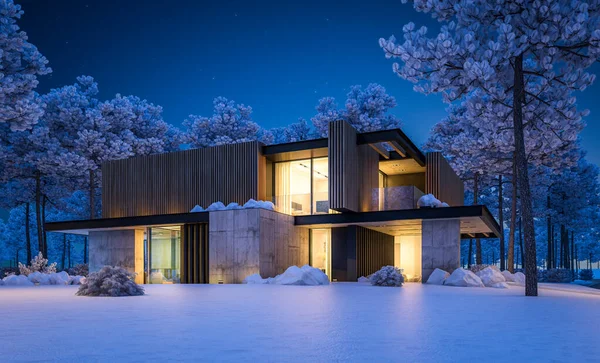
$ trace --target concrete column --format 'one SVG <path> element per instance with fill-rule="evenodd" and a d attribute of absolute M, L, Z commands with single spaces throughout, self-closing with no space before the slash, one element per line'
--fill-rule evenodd
<path fill-rule="evenodd" d="M 123 267 L 129 271 L 136 274 L 135 283 L 143 283 L 144 277 L 144 245 L 144 230 L 139 229 L 134 230 L 89 231 L 89 268 L 91 273 L 99 270 L 106 265 Z"/>
<path fill-rule="evenodd" d="M 423 220 L 422 225 L 422 281 L 426 282 L 432 272 L 436 267 L 450 272 L 460 266 L 460 219 L 453 219 L 451 220 Z"/>

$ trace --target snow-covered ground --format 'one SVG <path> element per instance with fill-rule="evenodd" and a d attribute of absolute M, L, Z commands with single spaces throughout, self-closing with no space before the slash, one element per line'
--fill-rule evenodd
<path fill-rule="evenodd" d="M 272 361 L 378 361 L 447 362 L 479 360 L 490 361 L 550 361 L 573 362 L 597 361 L 598 327 L 600 323 L 600 296 L 542 290 L 539 298 L 523 297 L 523 288 L 512 286 L 508 289 L 470 288 L 408 284 L 401 288 L 377 287 L 355 283 L 342 283 L 325 286 L 228 285 L 146 285 L 147 296 L 115 298 L 75 297 L 77 286 L 0 287 L 0 326 L 4 328 L 0 344 L 1 362 L 34 361 L 89 362 L 100 361 L 228 361 L 251 360 L 255 362 Z"/>

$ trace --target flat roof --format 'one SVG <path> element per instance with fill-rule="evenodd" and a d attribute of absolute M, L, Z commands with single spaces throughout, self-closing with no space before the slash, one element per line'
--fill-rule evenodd
<path fill-rule="evenodd" d="M 497 238 L 500 234 L 500 226 L 485 205 L 474 205 L 472 206 L 462 206 L 438 208 L 428 208 L 382 211 L 330 214 L 295 216 L 295 225 L 311 228 L 326 227 L 340 227 L 350 225 L 361 225 L 389 233 L 395 229 L 400 235 L 402 230 L 414 230 L 413 234 L 420 233 L 420 221 L 427 220 L 460 219 L 461 223 L 461 238 Z"/>
<path fill-rule="evenodd" d="M 54 222 L 47 222 L 45 225 L 45 230 L 51 232 L 62 232 L 76 234 L 88 234 L 89 230 L 118 229 L 125 228 L 151 226 L 180 224 L 191 223 L 208 223 L 209 219 L 209 212 L 198 212 L 196 213 L 187 213 L 169 214 L 145 216 L 107 218 L 103 218 L 86 220 L 78 220 Z"/>

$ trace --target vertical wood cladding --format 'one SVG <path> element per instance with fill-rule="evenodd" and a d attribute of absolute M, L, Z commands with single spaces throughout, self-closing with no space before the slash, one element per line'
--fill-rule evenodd
<path fill-rule="evenodd" d="M 258 199 L 265 197 L 265 179 L 259 177 L 259 171 L 265 168 L 265 159 L 260 153 L 260 144 L 256 142 L 242 143 L 137 157 L 107 162 L 102 165 L 102 214 L 104 218 L 180 213 L 189 212 L 197 203 L 205 208 L 213 202 L 220 201 L 226 204 L 233 202 L 243 204 L 251 198 Z"/>
<path fill-rule="evenodd" d="M 341 211 L 359 211 L 359 195 L 358 159 L 357 136 L 355 129 L 348 123 L 340 120 L 329 123 L 328 153 L 329 159 L 329 199 L 330 209 Z"/>
<path fill-rule="evenodd" d="M 440 152 L 431 152 L 426 154 L 426 194 L 432 194 L 438 199 L 449 204 L 451 206 L 462 206 L 464 202 L 464 184 L 454 171 L 447 161 Z"/>
<path fill-rule="evenodd" d="M 181 251 L 181 283 L 208 283 L 208 269 L 209 265 L 208 256 L 208 224 L 204 223 L 195 223 L 193 224 L 185 224 L 182 228 Z"/>
<path fill-rule="evenodd" d="M 390 235 L 362 227 L 356 226 L 356 249 L 357 271 L 357 276 L 367 276 L 379 270 L 382 266 L 394 265 L 394 237 Z"/>
<path fill-rule="evenodd" d="M 372 202 L 373 190 L 379 186 L 379 154 L 368 145 L 358 145 L 359 167 L 359 172 L 357 176 L 359 179 L 359 211 L 363 212 L 372 210 Z"/>

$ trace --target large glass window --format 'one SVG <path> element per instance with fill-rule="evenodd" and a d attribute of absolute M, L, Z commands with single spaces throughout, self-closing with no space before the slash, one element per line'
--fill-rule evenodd
<path fill-rule="evenodd" d="M 310 264 L 312 267 L 320 269 L 331 279 L 331 229 L 310 229 Z"/>
<path fill-rule="evenodd" d="M 146 244 L 146 251 L 147 255 L 146 260 L 146 282 L 153 284 L 171 284 L 180 282 L 180 260 L 181 226 L 169 226 L 165 227 L 156 227 L 148 228 L 148 236 Z"/>
<path fill-rule="evenodd" d="M 328 192 L 328 158 L 324 158 L 308 159 L 275 163 L 274 172 L 274 202 L 278 211 L 284 213 L 294 215 L 300 215 L 324 213 L 329 213 Z"/>

